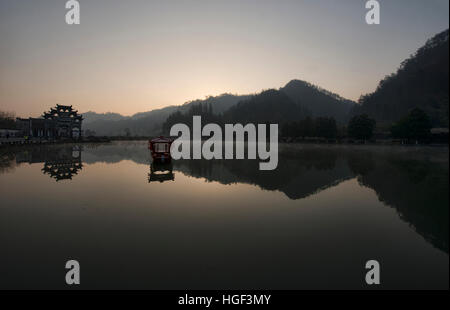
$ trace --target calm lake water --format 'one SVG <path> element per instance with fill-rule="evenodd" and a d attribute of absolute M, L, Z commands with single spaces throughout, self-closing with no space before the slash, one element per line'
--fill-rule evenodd
<path fill-rule="evenodd" d="M 0 257 L 0 289 L 69 288 L 65 283 L 65 262 L 70 259 L 79 260 L 81 267 L 81 289 L 374 289 L 365 284 L 365 262 L 374 258 L 381 264 L 381 289 L 449 289 L 449 177 L 448 148 L 409 147 L 304 145 L 280 145 L 279 163 L 276 171 L 259 171 L 256 160 L 179 160 L 168 166 L 152 165 L 146 142 L 121 142 L 102 145 L 73 145 L 30 147 L 2 152 L 0 168 L 0 240 L 2 253 Z"/>

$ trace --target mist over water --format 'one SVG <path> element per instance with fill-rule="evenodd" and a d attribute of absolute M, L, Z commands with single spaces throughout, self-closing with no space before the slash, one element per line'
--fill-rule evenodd
<path fill-rule="evenodd" d="M 271 171 L 259 171 L 258 160 L 180 160 L 166 165 L 153 165 L 146 142 L 118 142 L 104 145 L 77 145 L 39 146 L 6 151 L 2 149 L 0 165 L 0 218 L 2 253 L 0 268 L 0 288 L 66 288 L 64 264 L 68 259 L 77 259 L 81 265 L 82 288 L 155 289 L 357 289 L 368 288 L 364 281 L 366 260 L 375 259 L 381 263 L 381 288 L 406 289 L 448 288 L 448 181 L 448 148 L 316 145 L 280 144 L 278 169 Z"/>

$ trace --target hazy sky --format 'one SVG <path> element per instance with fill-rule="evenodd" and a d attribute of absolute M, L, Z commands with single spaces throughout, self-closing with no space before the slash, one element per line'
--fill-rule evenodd
<path fill-rule="evenodd" d="M 381 25 L 369 25 L 365 24 L 365 0 L 238 0 L 193 0 L 187 1 L 159 0 L 79 0 L 81 7 L 81 25 L 69 25 L 65 23 L 65 0 L 0 0 L 0 110 L 14 111 L 20 116 L 38 115 L 57 103 L 73 105 L 80 111 L 116 112 L 128 115 L 169 105 L 181 104 L 186 101 L 227 92 L 243 94 L 259 92 L 263 89 L 281 87 L 292 79 L 303 79 L 351 99 L 358 99 L 361 94 L 373 91 L 382 77 L 393 72 L 400 63 L 435 34 L 449 27 L 449 0 L 381 0 Z"/>

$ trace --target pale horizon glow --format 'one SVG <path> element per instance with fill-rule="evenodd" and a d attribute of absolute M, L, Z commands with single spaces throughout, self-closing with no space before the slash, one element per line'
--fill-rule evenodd
<path fill-rule="evenodd" d="M 374 91 L 381 78 L 396 71 L 402 61 L 424 44 L 427 39 L 448 28 L 449 4 L 447 0 L 422 1 L 418 0 L 381 1 L 381 25 L 365 24 L 365 0 L 280 0 L 222 0 L 169 0 L 165 1 L 133 0 L 81 0 L 81 25 L 65 25 L 65 0 L 17 1 L 0 0 L 0 110 L 14 112 L 21 117 L 38 116 L 56 104 L 72 105 L 80 112 L 94 111 L 99 113 L 112 112 L 128 116 L 138 113 L 224 93 L 247 94 L 257 93 L 265 89 L 282 87 L 292 79 L 305 80 L 349 99 L 356 100 L 363 94 Z"/>

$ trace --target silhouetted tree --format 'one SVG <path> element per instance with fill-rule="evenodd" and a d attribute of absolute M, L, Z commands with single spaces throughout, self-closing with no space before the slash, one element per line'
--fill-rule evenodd
<path fill-rule="evenodd" d="M 14 129 L 16 128 L 16 124 L 15 120 L 16 118 L 14 114 L 15 113 L 0 111 L 0 128 L 3 129 Z"/>
<path fill-rule="evenodd" d="M 285 123 L 282 127 L 281 132 L 282 137 L 321 137 L 329 139 L 337 138 L 337 129 L 336 120 L 331 117 L 320 117 L 314 120 L 310 117 L 306 117 L 305 119 L 299 121 L 289 122 Z"/>
<path fill-rule="evenodd" d="M 398 138 L 411 140 L 422 141 L 428 139 L 430 135 L 431 123 L 430 119 L 426 113 L 422 110 L 418 108 L 415 108 L 405 117 L 391 127 L 391 133 L 393 137 Z"/>
<path fill-rule="evenodd" d="M 370 139 L 373 135 L 373 133 L 376 123 L 374 119 L 369 118 L 367 114 L 363 114 L 361 115 L 357 115 L 353 117 L 350 121 L 348 125 L 348 135 L 351 137 L 362 140 L 366 140 Z"/>
<path fill-rule="evenodd" d="M 314 121 L 311 117 L 307 117 L 302 121 L 300 122 L 299 126 L 300 132 L 300 136 L 305 137 L 311 137 L 315 136 L 315 126 Z"/>
<path fill-rule="evenodd" d="M 330 139 L 336 138 L 337 134 L 337 127 L 335 119 L 331 117 L 330 118 L 326 117 L 320 117 L 315 120 L 315 126 L 316 136 L 325 138 Z"/>

